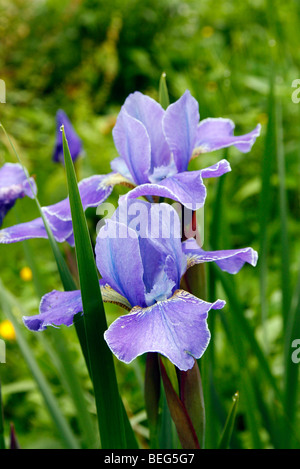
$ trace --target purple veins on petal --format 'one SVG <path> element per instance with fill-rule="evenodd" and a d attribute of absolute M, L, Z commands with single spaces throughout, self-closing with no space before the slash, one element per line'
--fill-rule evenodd
<path fill-rule="evenodd" d="M 162 108 L 160 104 L 150 97 L 139 92 L 131 93 L 126 100 L 123 107 L 129 115 L 143 124 L 149 137 L 151 152 L 151 166 L 150 170 L 159 166 L 167 166 L 170 164 L 171 154 L 169 147 L 165 139 L 163 131 L 162 123 L 165 113 L 164 109 Z"/>
<path fill-rule="evenodd" d="M 40 238 L 48 238 L 47 234 L 42 218 L 38 218 L 29 222 L 19 224 L 0 230 L 0 244 L 9 244 L 24 241 L 29 239 Z"/>
<path fill-rule="evenodd" d="M 53 205 L 41 207 L 57 242 L 62 242 L 66 241 L 73 247 L 74 241 L 71 212 L 70 210 L 69 197 Z M 107 175 L 100 175 L 92 176 L 81 181 L 78 185 L 79 190 L 84 210 L 90 207 L 96 207 L 106 200 L 113 190 L 113 182 L 114 172 Z M 0 243 L 7 244 L 13 243 L 33 238 L 48 238 L 47 233 L 41 217 L 32 221 L 20 224 L 0 230 Z"/>
<path fill-rule="evenodd" d="M 200 121 L 197 131 L 197 135 L 193 152 L 194 157 L 199 154 L 213 151 L 231 146 L 235 146 L 240 152 L 249 152 L 255 142 L 256 138 L 260 135 L 261 126 L 259 123 L 254 130 L 249 133 L 238 136 L 233 135 L 235 125 L 232 120 L 221 118 L 208 118 Z"/>
<path fill-rule="evenodd" d="M 163 121 L 163 130 L 171 152 L 173 152 L 174 160 L 179 173 L 187 170 L 188 166 L 195 144 L 197 132 L 197 128 L 200 116 L 199 115 L 198 103 L 191 95 L 188 89 L 178 100 L 167 108 Z"/>
<path fill-rule="evenodd" d="M 63 125 L 68 144 L 71 156 L 74 162 L 82 152 L 82 142 L 81 140 L 75 131 L 69 119 L 66 114 L 63 110 L 58 110 L 56 116 L 56 141 L 54 150 L 53 155 L 53 161 L 62 163 L 64 162 L 63 145 L 61 128 Z"/>
<path fill-rule="evenodd" d="M 113 173 L 106 175 L 97 175 L 86 178 L 79 182 L 78 186 L 84 210 L 91 207 L 96 207 L 105 200 L 111 193 L 114 185 L 110 184 L 110 179 L 113 175 Z M 69 201 L 69 197 L 55 204 L 43 208 L 45 214 L 51 216 L 55 217 L 60 220 L 67 221 L 71 221 L 71 213 Z"/>
<path fill-rule="evenodd" d="M 148 181 L 148 173 L 151 167 L 151 148 L 149 136 L 143 123 L 128 114 L 124 108 L 122 108 L 113 131 L 113 136 L 115 144 L 120 156 L 124 159 L 125 163 L 131 174 L 133 179 L 136 184 L 142 184 Z"/>
<path fill-rule="evenodd" d="M 240 249 L 209 251 L 205 251 L 198 246 L 195 239 L 190 239 L 182 243 L 182 250 L 187 262 L 187 268 L 191 267 L 196 264 L 207 262 L 215 262 L 222 270 L 235 275 L 242 267 L 246 262 L 255 267 L 257 263 L 258 255 L 256 251 L 249 247 Z"/>
<path fill-rule="evenodd" d="M 54 290 L 43 297 L 40 304 L 40 313 L 36 315 L 23 317 L 23 322 L 28 329 L 32 331 L 43 331 L 49 326 L 58 327 L 63 325 L 68 326 L 73 324 L 75 315 L 83 312 L 83 308 L 80 290 L 68 292 L 69 291 L 58 291 Z M 99 281 L 103 301 L 117 304 L 125 309 L 129 311 L 131 307 L 126 299 L 120 295 L 102 280 Z"/>
<path fill-rule="evenodd" d="M 43 297 L 40 306 L 40 314 L 32 316 L 27 316 L 23 317 L 23 322 L 27 328 L 33 331 L 43 331 L 49 326 L 59 326 L 64 325 L 69 326 L 73 323 L 73 319 L 75 315 L 83 310 L 80 290 L 68 292 L 63 292 L 54 290 Z"/>
<path fill-rule="evenodd" d="M 111 220 L 119 223 L 118 224 L 109 226 L 117 228 L 115 237 L 125 238 L 127 235 L 126 227 L 130 228 L 138 240 L 137 246 L 138 254 L 141 258 L 143 267 L 143 280 L 147 294 L 151 291 L 163 271 L 168 276 L 163 275 L 160 281 L 162 287 L 169 291 L 170 282 L 173 282 L 179 289 L 182 267 L 181 234 L 181 226 L 179 217 L 175 210 L 171 205 L 163 203 L 159 204 L 152 204 L 141 200 L 129 199 L 131 200 L 121 201 Z M 99 240 L 103 234 L 108 235 L 104 226 L 99 233 Z M 126 244 L 122 238 L 116 241 L 125 248 Z M 123 263 L 123 268 L 127 270 L 127 263 L 125 259 Z M 143 305 L 136 300 L 132 302 L 133 306 L 138 304 Z M 97 265 L 102 276 L 106 276 L 101 270 L 100 265 Z M 121 269 L 121 260 L 118 261 Z M 165 284 L 162 280 L 165 279 Z"/>
<path fill-rule="evenodd" d="M 123 196 L 122 195 L 123 200 L 126 199 L 136 198 L 140 196 L 159 196 L 169 198 L 182 204 L 183 205 L 195 210 L 203 206 L 206 198 L 206 189 L 201 176 L 201 171 L 187 171 L 164 179 L 161 181 L 154 184 L 143 184 L 138 186 Z"/>
<path fill-rule="evenodd" d="M 199 122 L 200 117 L 198 104 L 187 89 L 182 96 L 165 110 L 155 101 L 151 98 L 138 92 L 130 94 L 122 107 L 113 130 L 114 142 L 120 156 L 112 161 L 112 168 L 139 185 L 152 184 L 152 187 L 143 188 L 142 190 L 160 192 L 154 195 L 160 195 L 169 191 L 167 196 L 174 197 L 174 191 L 170 190 L 168 180 L 186 172 L 191 159 L 201 153 L 209 152 L 230 146 L 234 146 L 243 152 L 249 152 L 260 132 L 260 124 L 249 134 L 237 136 L 233 134 L 234 124 L 230 119 L 216 118 L 209 118 Z M 175 191 L 175 201 L 182 196 Z M 135 191 L 132 196 L 137 196 L 139 191 Z M 215 172 L 215 177 L 223 174 Z M 174 181 L 170 181 L 170 185 L 174 186 Z M 147 193 L 142 195 L 153 195 Z"/>
<path fill-rule="evenodd" d="M 149 183 L 140 185 L 136 187 L 123 196 L 122 196 L 121 200 L 138 198 L 140 196 L 158 196 L 165 197 L 180 203 L 191 210 L 196 210 L 200 208 L 204 205 L 206 197 L 206 188 L 202 179 L 221 176 L 231 170 L 230 163 L 224 159 L 207 168 L 196 171 L 187 171 L 173 175 L 155 183 Z"/>
<path fill-rule="evenodd" d="M 143 280 L 144 270 L 140 253 L 139 242 L 138 236 L 134 230 L 126 226 L 112 220 L 108 220 L 105 227 L 101 229 L 97 238 L 95 251 L 97 267 L 103 279 L 115 290 L 120 294 L 128 299 L 129 303 L 132 305 L 138 304 L 145 305 L 145 288 Z M 111 235 L 119 230 L 126 230 L 126 236 L 121 238 Z"/>
<path fill-rule="evenodd" d="M 129 363 L 138 356 L 148 352 L 158 352 L 165 356 L 181 370 L 187 371 L 194 365 L 194 361 L 202 356 L 206 349 L 210 340 L 210 333 L 207 326 L 207 315 L 210 309 L 222 309 L 226 302 L 219 300 L 213 303 L 208 303 L 182 290 L 177 290 L 172 297 L 164 301 L 159 301 L 148 308 L 134 307 L 129 314 L 120 317 L 110 325 L 104 336 L 107 343 L 119 360 Z"/>

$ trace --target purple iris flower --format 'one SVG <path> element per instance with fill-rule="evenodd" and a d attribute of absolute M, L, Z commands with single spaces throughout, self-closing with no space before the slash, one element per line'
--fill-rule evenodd
<path fill-rule="evenodd" d="M 206 349 L 210 340 L 210 333 L 207 326 L 207 318 L 209 310 L 224 308 L 225 302 L 221 300 L 210 303 L 200 299 L 180 288 L 181 276 L 195 263 L 215 261 L 222 270 L 232 273 L 238 272 L 245 262 L 256 266 L 257 254 L 250 248 L 225 251 L 206 252 L 198 247 L 194 240 L 181 241 L 180 220 L 174 208 L 168 204 L 152 204 L 138 200 L 130 200 L 128 204 L 128 211 L 123 210 L 124 202 L 121 203 L 111 219 L 101 229 L 98 235 L 95 249 L 97 266 L 102 278 L 100 282 L 104 301 L 118 303 L 130 313 L 120 317 L 111 324 L 104 335 L 106 342 L 117 358 L 126 363 L 147 352 L 157 352 L 165 356 L 181 370 L 188 370 L 193 366 L 195 359 L 200 358 Z M 25 326 L 32 331 L 42 331 L 48 326 L 72 325 L 75 314 L 82 312 L 81 291 L 65 292 L 53 291 L 42 298 L 39 315 L 23 318 Z"/>
<path fill-rule="evenodd" d="M 41 207 L 57 242 L 62 242 L 66 241 L 72 246 L 74 246 L 74 241 L 72 221 L 69 199 L 69 197 L 57 203 L 49 206 Z M 78 185 L 81 198 L 84 210 L 90 207 L 96 207 L 104 201 L 111 193 L 114 186 L 110 184 L 111 176 L 96 175 L 82 180 Z M 9 244 L 35 238 L 47 238 L 48 236 L 42 218 L 40 217 L 31 221 L 19 224 L 0 230 L 0 244 Z"/>
<path fill-rule="evenodd" d="M 233 135 L 234 123 L 228 119 L 205 119 L 199 123 L 199 112 L 197 102 L 187 90 L 181 98 L 165 110 L 154 100 L 138 92 L 129 95 L 122 108 L 113 131 L 114 142 L 120 155 L 111 162 L 112 172 L 106 175 L 98 175 L 84 180 L 78 184 L 83 197 L 84 208 L 101 205 L 111 193 L 115 184 L 125 184 L 131 189 L 123 198 L 133 199 L 142 196 L 159 196 L 172 199 L 192 210 L 196 210 L 204 205 L 206 194 L 206 188 L 202 179 L 220 176 L 231 170 L 229 163 L 224 159 L 209 167 L 198 171 L 187 171 L 189 162 L 192 158 L 201 153 L 218 149 L 233 145 L 243 152 L 249 151 L 260 132 L 260 124 L 249 134 L 237 137 Z M 42 208 L 58 243 L 66 241 L 74 245 L 71 216 L 68 198 L 56 204 Z M 0 231 L 0 243 L 11 243 L 33 238 L 46 238 L 47 234 L 41 218 L 11 227 Z M 64 125 L 72 158 L 75 159 L 81 149 L 81 141 L 75 133 L 64 111 L 57 111 L 57 141 L 54 158 L 57 162 L 63 156 L 60 126 Z"/>
<path fill-rule="evenodd" d="M 30 177 L 30 183 L 21 165 L 12 163 L 5 163 L 0 169 L 0 225 L 1 227 L 4 218 L 7 213 L 14 205 L 17 199 L 27 196 L 33 199 L 34 195 L 32 191 L 36 192 L 36 185 L 34 179 Z"/>
<path fill-rule="evenodd" d="M 118 172 L 138 186 L 123 197 L 128 198 L 136 198 L 140 196 L 157 196 L 166 197 L 181 203 L 189 208 L 199 208 L 203 206 L 206 194 L 203 178 L 219 176 L 231 170 L 228 161 L 223 160 L 209 168 L 197 171 L 187 171 L 190 160 L 202 153 L 209 152 L 231 146 L 235 147 L 242 152 L 248 152 L 260 134 L 260 124 L 250 133 L 240 136 L 233 136 L 234 124 L 230 119 L 216 118 L 210 118 L 199 121 L 200 117 L 198 104 L 188 90 L 179 99 L 165 110 L 154 100 L 138 91 L 129 95 L 122 107 L 113 130 L 114 141 L 120 156 L 112 161 L 111 166 L 113 170 Z"/>
<path fill-rule="evenodd" d="M 62 136 L 61 127 L 63 124 L 68 143 L 71 156 L 74 162 L 78 157 L 82 151 L 82 144 L 81 140 L 76 133 L 71 123 L 66 114 L 63 110 L 58 110 L 56 116 L 56 142 L 54 151 L 53 156 L 53 161 L 63 163 L 64 161 Z"/>

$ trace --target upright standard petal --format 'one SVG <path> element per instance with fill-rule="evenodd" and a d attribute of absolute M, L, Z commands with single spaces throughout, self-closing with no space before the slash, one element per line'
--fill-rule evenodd
<path fill-rule="evenodd" d="M 187 268 L 191 267 L 196 264 L 207 262 L 215 262 L 222 270 L 232 274 L 236 274 L 241 269 L 246 262 L 253 266 L 257 264 L 258 255 L 256 251 L 249 247 L 240 249 L 209 251 L 205 251 L 198 246 L 195 239 L 189 239 L 182 243 L 182 250 L 187 262 Z"/>
<path fill-rule="evenodd" d="M 126 164 L 125 160 L 121 157 L 117 157 L 113 159 L 110 164 L 112 171 L 113 171 L 120 174 L 124 177 L 126 178 L 133 183 L 134 183 L 132 176 Z"/>
<path fill-rule="evenodd" d="M 148 181 L 148 176 L 151 166 L 151 146 L 149 137 L 145 127 L 141 122 L 129 115 L 123 107 L 118 116 L 116 124 L 113 130 L 113 138 L 120 157 L 124 159 L 126 165 L 133 179 L 136 184 L 142 184 Z"/>
<path fill-rule="evenodd" d="M 184 291 L 178 289 L 171 298 L 165 301 L 160 301 L 147 308 L 134 307 L 128 315 L 120 317 L 110 325 L 104 336 L 107 343 L 119 360 L 129 363 L 138 356 L 148 352 L 157 352 L 165 356 L 181 370 L 185 371 L 193 367 L 195 360 L 201 357 L 208 345 L 210 338 L 210 333 L 207 326 L 207 314 L 210 309 L 221 309 L 226 303 L 219 300 L 214 303 L 207 303 Z"/>
<path fill-rule="evenodd" d="M 101 228 L 97 238 L 95 251 L 97 267 L 103 279 L 115 290 L 127 299 L 132 306 L 138 305 L 145 306 L 145 288 L 143 280 L 144 271 L 140 251 L 138 235 L 134 230 L 121 223 L 116 222 L 112 220 L 107 220 L 106 225 Z"/>
<path fill-rule="evenodd" d="M 61 127 L 63 124 L 64 128 L 66 137 L 68 141 L 69 150 L 73 161 L 75 161 L 78 157 L 82 151 L 82 141 L 76 133 L 71 123 L 66 114 L 63 110 L 58 110 L 56 116 L 56 141 L 54 150 L 53 155 L 53 161 L 62 163 L 64 162 L 63 147 Z"/>
<path fill-rule="evenodd" d="M 33 198 L 37 190 L 35 182 L 33 178 L 28 179 L 21 165 L 12 163 L 5 163 L 0 169 L 0 226 L 1 226 L 4 218 L 7 213 L 14 205 L 17 199 L 27 196 Z"/>
<path fill-rule="evenodd" d="M 178 215 L 175 209 L 170 205 L 165 203 L 157 204 L 147 202 L 140 200 L 128 199 L 130 200 L 121 200 L 117 209 L 111 219 L 116 222 L 122 223 L 135 231 L 138 237 L 139 243 L 139 250 L 141 257 L 144 270 L 143 279 L 147 293 L 152 292 L 152 298 L 154 294 L 153 289 L 156 283 L 160 282 L 159 288 L 162 295 L 169 291 L 170 285 L 179 289 L 182 267 L 181 234 L 181 223 Z"/>
<path fill-rule="evenodd" d="M 195 144 L 197 132 L 197 128 L 199 121 L 199 110 L 197 101 L 193 98 L 188 90 L 187 90 L 182 97 L 168 107 L 163 118 L 163 130 L 170 149 L 173 155 L 178 172 L 182 172 L 187 170 L 189 161 L 190 161 Z"/>
<path fill-rule="evenodd" d="M 151 173 L 155 167 L 163 166 L 164 167 L 169 165 L 171 157 L 171 153 L 163 132 L 162 122 L 165 112 L 159 103 L 150 97 L 139 92 L 136 92 L 129 95 L 124 104 L 124 108 L 128 114 L 143 124 L 147 132 L 150 141 L 151 153 Z"/>
<path fill-rule="evenodd" d="M 249 152 L 257 137 L 260 135 L 261 126 L 259 123 L 253 131 L 247 134 L 239 136 L 234 136 L 233 132 L 235 127 L 235 125 L 232 120 L 221 118 L 207 118 L 200 122 L 197 130 L 197 134 L 193 151 L 193 157 L 203 153 L 209 152 L 234 145 L 240 152 Z"/>

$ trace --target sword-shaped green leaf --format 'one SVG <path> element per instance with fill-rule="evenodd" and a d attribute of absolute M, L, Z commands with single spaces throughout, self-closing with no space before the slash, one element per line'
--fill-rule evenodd
<path fill-rule="evenodd" d="M 62 130 L 64 156 L 74 236 L 77 262 L 84 315 L 84 322 L 86 334 L 91 376 L 94 388 L 101 444 L 103 449 L 117 449 L 126 448 L 126 440 L 123 416 L 112 354 L 104 339 L 104 333 L 107 329 L 107 325 L 94 255 L 87 224 L 79 192 L 74 168 L 63 127 Z"/>

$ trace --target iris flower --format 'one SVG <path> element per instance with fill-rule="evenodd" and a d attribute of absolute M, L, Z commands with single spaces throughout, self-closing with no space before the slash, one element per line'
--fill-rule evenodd
<path fill-rule="evenodd" d="M 44 214 L 57 242 L 62 242 L 66 241 L 72 246 L 74 246 L 74 239 L 71 212 L 70 210 L 69 197 L 57 203 L 49 206 L 42 207 Z M 48 236 L 42 218 L 40 217 L 31 221 L 19 224 L 0 230 L 0 243 L 5 244 L 9 244 L 35 238 L 47 238 Z M 111 193 L 113 187 L 105 184 L 105 180 L 107 176 L 100 175 L 96 175 L 82 180 L 78 185 L 83 206 L 85 210 L 90 207 L 96 207 L 104 201 Z"/>
<path fill-rule="evenodd" d="M 206 198 L 206 188 L 202 179 L 221 176 L 231 170 L 229 163 L 224 159 L 207 168 L 196 171 L 187 171 L 189 161 L 197 155 L 233 145 L 243 152 L 249 152 L 260 131 L 260 124 L 251 132 L 242 136 L 233 136 L 234 124 L 230 119 L 214 118 L 205 119 L 199 122 L 198 102 L 186 91 L 183 96 L 165 110 L 153 99 L 138 92 L 129 95 L 122 107 L 113 130 L 113 137 L 119 156 L 111 162 L 112 172 L 106 175 L 99 175 L 88 178 L 79 183 L 84 208 L 100 205 L 107 199 L 116 184 L 123 184 L 132 189 L 122 198 L 131 199 L 146 195 L 150 201 L 152 196 L 166 197 L 180 203 L 193 211 L 203 206 Z M 74 245 L 70 208 L 68 198 L 58 203 L 43 209 L 56 240 Z M 0 243 L 11 243 L 33 238 L 47 238 L 47 233 L 40 218 L 30 222 L 8 228 L 0 231 Z M 62 110 L 58 115 L 59 125 L 64 124 L 69 146 L 73 160 L 79 148 L 79 141 Z M 55 156 L 62 155 L 61 133 L 58 129 Z"/>
<path fill-rule="evenodd" d="M 181 370 L 188 370 L 193 366 L 194 360 L 200 358 L 206 349 L 210 340 L 210 333 L 207 326 L 207 318 L 209 310 L 224 308 L 225 302 L 221 300 L 210 303 L 196 297 L 180 288 L 181 278 L 189 267 L 197 263 L 216 262 L 222 270 L 232 273 L 238 272 L 245 262 L 255 266 L 258 254 L 250 248 L 225 251 L 206 252 L 198 247 L 194 239 L 181 242 L 180 221 L 174 208 L 168 204 L 152 204 L 146 201 L 128 201 L 128 211 L 123 211 L 123 201 L 110 220 L 106 220 L 106 225 L 102 227 L 98 235 L 95 250 L 97 267 L 102 277 L 100 281 L 103 300 L 118 304 L 130 312 L 116 319 L 104 334 L 105 341 L 118 359 L 126 363 L 147 352 L 157 352 L 165 356 Z M 39 315 L 22 318 L 26 327 L 33 331 L 42 331 L 49 326 L 72 325 L 75 314 L 83 312 L 80 290 L 69 292 L 52 291 L 42 298 Z"/>
<path fill-rule="evenodd" d="M 234 124 L 230 119 L 216 118 L 210 118 L 200 121 L 199 108 L 198 104 L 188 90 L 179 99 L 165 110 L 154 100 L 138 91 L 129 95 L 122 107 L 113 130 L 114 141 L 119 154 L 118 158 L 114 159 L 111 164 L 112 169 L 130 180 L 137 186 L 124 197 L 129 198 L 135 198 L 141 196 L 160 196 L 172 199 L 190 208 L 197 209 L 204 205 L 206 193 L 203 178 L 219 176 L 231 170 L 229 164 L 225 159 L 208 168 L 196 171 L 188 171 L 189 161 L 200 154 L 228 147 L 233 145 L 242 152 L 249 152 L 260 131 L 260 124 L 251 132 L 241 136 L 233 136 Z"/>
<path fill-rule="evenodd" d="M 9 163 L 5 163 L 0 169 L 0 225 L 1 227 L 4 218 L 7 213 L 14 205 L 17 199 L 22 198 L 26 196 L 33 198 L 34 197 L 32 191 L 36 191 L 36 186 L 33 178 L 30 178 L 30 183 L 27 179 L 25 172 L 20 164 Z"/>
<path fill-rule="evenodd" d="M 65 132 L 67 138 L 69 142 L 69 148 L 72 159 L 74 161 L 76 160 L 82 151 L 82 142 L 81 140 L 75 131 L 69 119 L 66 114 L 63 110 L 58 110 L 56 114 L 56 142 L 53 155 L 53 161 L 63 163 L 64 161 L 63 148 L 61 128 L 63 124 Z"/>

